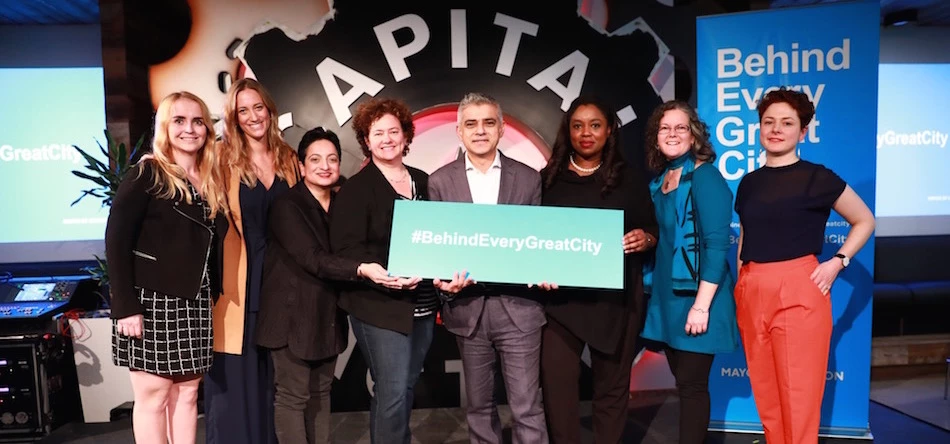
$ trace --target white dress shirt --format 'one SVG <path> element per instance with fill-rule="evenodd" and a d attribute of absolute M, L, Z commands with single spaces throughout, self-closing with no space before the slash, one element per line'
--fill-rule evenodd
<path fill-rule="evenodd" d="M 497 204 L 499 195 L 501 171 L 500 157 L 496 151 L 494 159 L 487 172 L 483 173 L 472 164 L 466 152 L 465 155 L 465 170 L 471 195 L 474 203 L 479 204 Z"/>

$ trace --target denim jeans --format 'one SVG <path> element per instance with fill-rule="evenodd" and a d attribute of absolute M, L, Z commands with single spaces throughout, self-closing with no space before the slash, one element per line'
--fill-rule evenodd
<path fill-rule="evenodd" d="M 374 384 L 370 408 L 370 434 L 372 444 L 384 444 L 393 443 L 410 444 L 411 434 L 409 423 L 413 402 L 413 389 L 423 369 L 424 359 L 432 341 L 434 328 L 434 315 L 414 319 L 413 330 L 409 335 L 373 326 L 350 315 L 350 320 L 358 346 L 369 368 Z"/>

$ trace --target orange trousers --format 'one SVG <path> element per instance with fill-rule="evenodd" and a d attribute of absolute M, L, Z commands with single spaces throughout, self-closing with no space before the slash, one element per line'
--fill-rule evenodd
<path fill-rule="evenodd" d="M 833 322 L 832 318 L 830 296 L 823 294 L 810 277 L 818 264 L 817 257 L 811 255 L 785 261 L 768 263 L 746 263 L 741 267 L 735 291 L 738 325 L 745 352 L 753 395 L 768 444 L 786 444 L 817 443 L 822 399 L 824 392 Z"/>

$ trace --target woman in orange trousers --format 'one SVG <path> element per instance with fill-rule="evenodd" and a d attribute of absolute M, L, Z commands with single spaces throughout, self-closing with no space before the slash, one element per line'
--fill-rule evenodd
<path fill-rule="evenodd" d="M 757 107 L 760 119 L 760 143 L 767 153 L 765 166 L 745 176 L 737 189 L 736 210 L 740 217 L 739 276 L 735 291 L 738 324 L 746 355 L 754 399 L 769 444 L 817 443 L 832 328 L 830 289 L 838 274 L 865 243 L 874 230 L 874 216 L 858 195 L 836 174 L 826 167 L 800 159 L 797 154 L 797 144 L 803 141 L 816 110 L 804 93 L 780 89 L 766 94 Z M 834 256 L 822 263 L 817 258 L 824 241 L 824 229 L 832 208 L 852 225 L 846 240 Z"/>

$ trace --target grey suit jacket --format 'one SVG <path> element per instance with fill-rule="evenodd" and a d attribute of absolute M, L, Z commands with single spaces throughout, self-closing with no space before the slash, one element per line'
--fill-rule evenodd
<path fill-rule="evenodd" d="M 498 204 L 531 205 L 541 205 L 541 181 L 540 174 L 530 167 L 505 156 L 499 151 L 501 170 Z M 483 310 L 486 287 L 479 284 L 466 289 L 455 299 L 442 305 L 442 322 L 451 333 L 464 337 L 471 336 L 478 324 Z M 456 160 L 442 167 L 430 175 L 428 184 L 429 198 L 433 201 L 462 202 L 473 202 L 465 169 L 465 154 L 461 153 Z M 491 296 L 501 298 L 503 305 L 519 330 L 526 333 L 535 331 L 546 323 L 543 307 L 538 301 L 528 298 L 504 294 L 499 296 Z"/>

